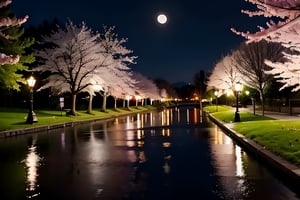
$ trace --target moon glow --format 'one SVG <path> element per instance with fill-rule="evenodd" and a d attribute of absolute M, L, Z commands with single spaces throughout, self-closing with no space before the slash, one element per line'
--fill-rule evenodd
<path fill-rule="evenodd" d="M 165 14 L 161 14 L 157 16 L 157 19 L 158 23 L 163 24 L 165 24 L 167 21 L 167 16 Z"/>

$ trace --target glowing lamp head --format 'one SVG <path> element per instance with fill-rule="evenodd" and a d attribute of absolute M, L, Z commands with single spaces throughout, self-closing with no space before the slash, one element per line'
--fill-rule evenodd
<path fill-rule="evenodd" d="M 36 81 L 33 76 L 29 76 L 31 77 L 28 79 L 27 78 L 27 83 L 31 89 L 32 88 L 33 88 L 36 82 Z"/>
<path fill-rule="evenodd" d="M 236 82 L 235 86 L 235 90 L 236 92 L 240 92 L 242 89 L 242 84 L 240 82 Z"/>
<path fill-rule="evenodd" d="M 217 98 L 219 93 L 217 90 L 216 91 L 215 89 L 214 94 Z"/>

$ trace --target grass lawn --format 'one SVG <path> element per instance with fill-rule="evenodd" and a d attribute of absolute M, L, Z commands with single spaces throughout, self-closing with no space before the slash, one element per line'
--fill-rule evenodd
<path fill-rule="evenodd" d="M 249 122 L 237 123 L 234 126 L 234 130 L 244 135 L 248 138 L 260 144 L 265 147 L 271 151 L 300 166 L 300 120 L 265 120 L 263 121 L 253 121 Z"/>
<path fill-rule="evenodd" d="M 42 126 L 54 124 L 58 124 L 67 122 L 83 120 L 87 120 L 101 118 L 105 118 L 125 114 L 144 111 L 152 109 L 156 109 L 151 106 L 140 106 L 138 107 L 130 107 L 129 110 L 126 108 L 118 108 L 117 110 L 111 109 L 107 109 L 107 112 L 101 112 L 98 110 L 94 110 L 92 114 L 88 114 L 85 110 L 83 111 L 77 111 L 78 116 L 66 116 L 66 114 L 63 110 L 63 112 L 55 110 L 35 110 L 36 116 L 37 114 L 38 123 L 26 124 L 26 120 L 28 112 L 28 110 L 22 109 L 14 109 L 0 108 L 0 131 L 17 129 Z"/>
<path fill-rule="evenodd" d="M 300 166 L 300 120 L 276 120 L 266 117 L 255 115 L 249 112 L 241 111 L 240 114 L 241 122 L 233 124 L 233 129 L 239 133 L 244 135 L 248 138 L 260 144 L 271 151 L 280 156 L 299 166 Z M 220 106 L 217 113 L 215 106 L 209 106 L 204 109 L 209 111 L 211 115 L 226 123 L 233 122 L 235 109 L 230 107 L 224 106 Z"/>
<path fill-rule="evenodd" d="M 208 106 L 204 108 L 206 111 L 210 112 L 210 114 L 222 121 L 226 123 L 233 122 L 234 120 L 235 112 L 235 108 L 227 106 L 218 106 L 218 111 L 216 111 L 216 106 Z M 271 118 L 263 116 L 257 115 L 253 115 L 253 113 L 241 111 L 240 114 L 240 118 L 241 122 L 246 121 L 251 121 L 266 120 L 270 120 Z"/>

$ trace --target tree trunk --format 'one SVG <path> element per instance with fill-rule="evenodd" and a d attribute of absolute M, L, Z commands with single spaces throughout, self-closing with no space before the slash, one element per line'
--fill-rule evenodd
<path fill-rule="evenodd" d="M 76 113 L 76 93 L 72 93 L 72 96 L 71 109 L 68 113 L 68 115 L 74 115 L 75 117 Z"/>
<path fill-rule="evenodd" d="M 107 95 L 103 95 L 103 100 L 101 112 L 102 110 L 102 112 L 106 112 L 106 105 Z"/>
<path fill-rule="evenodd" d="M 89 100 L 88 110 L 87 113 L 91 114 L 92 112 L 92 105 L 93 95 L 90 95 Z"/>
<path fill-rule="evenodd" d="M 123 99 L 123 108 L 125 108 L 126 104 L 126 99 Z"/>
<path fill-rule="evenodd" d="M 204 116 L 203 115 L 203 108 L 202 101 L 202 97 L 203 96 L 199 95 L 199 103 L 200 117 Z"/>
<path fill-rule="evenodd" d="M 116 111 L 117 107 L 117 99 L 118 98 L 114 97 L 114 108 Z"/>
<path fill-rule="evenodd" d="M 261 90 L 259 91 L 261 103 L 262 115 L 263 117 L 264 115 L 264 98 L 263 91 Z"/>

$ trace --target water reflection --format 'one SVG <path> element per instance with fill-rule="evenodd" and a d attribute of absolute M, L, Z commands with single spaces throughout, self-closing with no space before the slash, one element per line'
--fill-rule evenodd
<path fill-rule="evenodd" d="M 236 167 L 236 176 L 241 177 L 245 176 L 245 172 L 242 159 L 242 153 L 243 153 L 241 149 L 238 145 L 233 146 L 235 147 L 235 151 L 236 163 L 235 161 Z"/>
<path fill-rule="evenodd" d="M 62 149 L 65 149 L 65 132 L 63 132 L 65 131 L 61 132 L 61 145 Z"/>
<path fill-rule="evenodd" d="M 39 175 L 38 171 L 40 164 L 41 158 L 38 154 L 36 143 L 37 139 L 37 135 L 34 136 L 30 142 L 32 143 L 28 148 L 28 150 L 27 155 L 25 160 L 26 176 L 26 181 L 27 185 L 26 189 L 28 193 L 27 198 L 30 198 L 35 197 L 39 195 L 38 189 L 39 185 L 37 184 Z"/>
<path fill-rule="evenodd" d="M 26 188 L 27 198 L 52 199 L 178 199 L 261 199 L 267 198 L 276 199 L 298 199 L 295 194 L 274 177 L 266 168 L 245 152 L 217 127 L 210 122 L 206 117 L 200 115 L 199 109 L 190 107 L 169 109 L 159 112 L 141 113 L 105 121 L 88 123 L 61 129 L 51 130 L 45 134 L 21 136 L 19 143 L 27 149 L 26 156 L 22 148 L 22 159 L 18 157 L 18 161 L 23 159 L 26 167 L 26 182 L 22 181 Z M 1 142 L 9 141 L 9 151 L 14 152 L 16 148 L 13 140 L 9 139 Z M 1 177 L 0 181 L 3 185 L 9 180 Z M 0 164 L 0 172 L 5 171 L 5 165 Z M 14 162 L 7 158 L 7 162 Z M 7 166 L 15 165 L 11 163 Z"/>
<path fill-rule="evenodd" d="M 135 144 L 134 137 L 135 139 L 135 134 L 133 130 L 135 127 L 134 128 L 134 123 L 131 123 L 135 120 L 131 117 L 129 115 L 126 119 L 126 130 L 127 128 L 126 135 L 126 142 L 128 147 L 133 147 Z M 138 113 L 137 118 L 137 126 L 141 126 L 140 116 Z"/>

